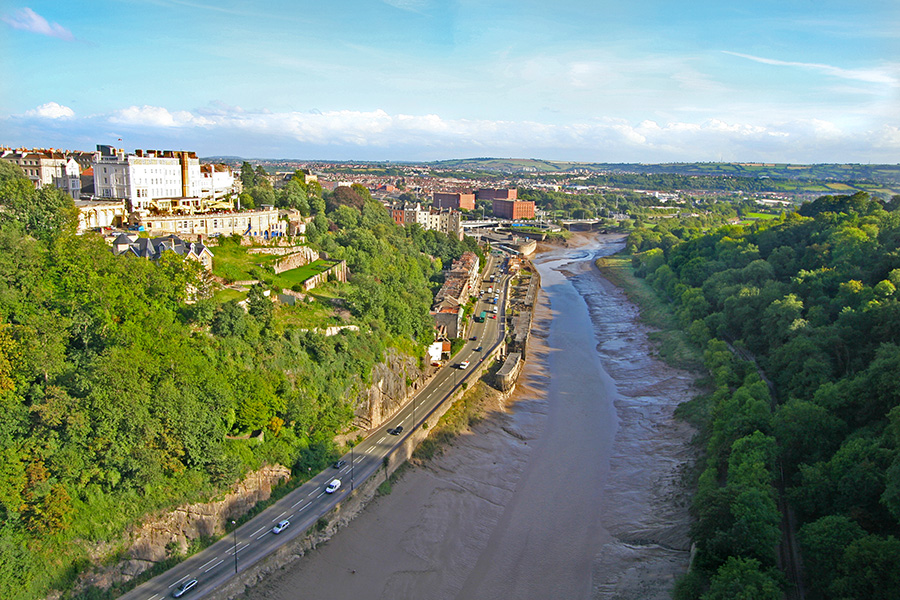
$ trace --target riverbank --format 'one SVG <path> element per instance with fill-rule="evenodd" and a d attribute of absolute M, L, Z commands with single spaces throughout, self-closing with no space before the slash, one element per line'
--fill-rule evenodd
<path fill-rule="evenodd" d="M 545 284 L 537 302 L 526 364 L 514 394 L 504 404 L 487 402 L 479 419 L 471 419 L 434 459 L 409 469 L 386 496 L 374 500 L 352 523 L 323 545 L 270 576 L 241 597 L 247 599 L 286 600 L 304 596 L 387 598 L 406 597 L 433 598 L 667 598 L 674 578 L 686 568 L 689 549 L 687 503 L 680 485 L 692 430 L 672 417 L 676 404 L 692 395 L 690 375 L 656 361 L 646 327 L 638 323 L 637 311 L 614 286 L 602 279 L 593 264 L 596 253 L 610 253 L 622 239 L 580 234 L 565 247 L 554 247 L 535 258 Z"/>

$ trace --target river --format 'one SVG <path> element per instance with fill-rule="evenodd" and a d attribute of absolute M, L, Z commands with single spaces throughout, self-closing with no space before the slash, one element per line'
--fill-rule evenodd
<path fill-rule="evenodd" d="M 669 598 L 674 579 L 686 570 L 689 557 L 687 498 L 681 476 L 692 457 L 690 427 L 672 417 L 676 405 L 694 395 L 693 376 L 658 362 L 635 307 L 596 271 L 594 260 L 622 248 L 622 236 L 586 235 L 577 237 L 569 247 L 551 249 L 534 258 L 543 280 L 526 364 L 515 393 L 427 465 L 410 470 L 394 486 L 391 495 L 377 499 L 326 544 L 270 576 L 242 596 L 248 600 L 292 600 L 306 597 L 460 599 L 629 599 L 653 600 Z"/>

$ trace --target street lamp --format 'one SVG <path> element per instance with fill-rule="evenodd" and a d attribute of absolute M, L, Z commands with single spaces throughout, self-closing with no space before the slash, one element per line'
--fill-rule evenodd
<path fill-rule="evenodd" d="M 235 574 L 239 573 L 238 572 L 237 552 L 236 547 L 236 520 L 231 521 L 233 528 L 234 526 L 233 533 L 233 550 L 234 560 Z"/>

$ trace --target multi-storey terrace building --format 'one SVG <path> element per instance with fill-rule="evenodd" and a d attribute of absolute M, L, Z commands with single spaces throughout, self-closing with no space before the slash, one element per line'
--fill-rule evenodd
<path fill-rule="evenodd" d="M 462 239 L 463 235 L 460 219 L 460 213 L 451 209 L 446 209 L 422 207 L 420 203 L 412 204 L 403 203 L 387 207 L 395 223 L 406 226 L 416 222 L 427 230 L 439 231 L 457 239 Z"/>
<path fill-rule="evenodd" d="M 105 145 L 98 145 L 93 164 L 96 197 L 103 199 L 126 199 L 130 205 L 131 210 L 143 211 L 172 207 L 172 199 L 193 198 L 199 199 L 201 195 L 201 173 L 199 160 L 194 152 L 174 151 L 136 150 L 134 154 L 126 154 L 124 150 Z"/>

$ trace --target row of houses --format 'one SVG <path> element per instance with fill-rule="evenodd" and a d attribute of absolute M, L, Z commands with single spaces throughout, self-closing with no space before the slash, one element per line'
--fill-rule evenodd
<path fill-rule="evenodd" d="M 478 287 L 478 278 L 480 270 L 480 261 L 478 255 L 472 252 L 465 252 L 458 260 L 454 261 L 449 270 L 445 271 L 445 281 L 435 298 L 431 313 L 435 321 L 435 325 L 441 335 L 447 338 L 461 337 L 463 327 L 464 305 Z"/>
<path fill-rule="evenodd" d="M 50 149 L 22 149 L 0 148 L 0 158 L 19 166 L 37 189 L 47 186 L 58 187 L 77 200 L 88 198 L 104 201 L 125 201 L 128 211 L 172 211 L 193 212 L 222 201 L 237 191 L 235 175 L 229 166 L 221 164 L 200 164 L 196 153 L 188 151 L 156 150 L 136 150 L 132 153 L 107 145 L 97 145 L 95 152 L 87 152 Z"/>

